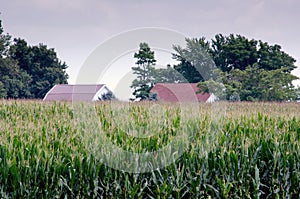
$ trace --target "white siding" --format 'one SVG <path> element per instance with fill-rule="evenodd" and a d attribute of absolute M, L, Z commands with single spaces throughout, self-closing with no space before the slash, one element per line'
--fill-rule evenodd
<path fill-rule="evenodd" d="M 58 85 L 54 85 L 46 94 L 43 99 L 44 102 L 47 98 L 48 94 L 52 92 L 52 90 Z"/>
<path fill-rule="evenodd" d="M 99 90 L 95 95 L 93 98 L 93 101 L 98 101 L 99 99 L 99 97 L 100 99 L 102 95 L 108 93 L 110 91 L 105 85 L 100 89 Z"/>
<path fill-rule="evenodd" d="M 212 93 L 209 98 L 208 98 L 206 102 L 209 103 L 217 101 L 218 97 L 217 99 L 217 96 L 216 96 Z"/>

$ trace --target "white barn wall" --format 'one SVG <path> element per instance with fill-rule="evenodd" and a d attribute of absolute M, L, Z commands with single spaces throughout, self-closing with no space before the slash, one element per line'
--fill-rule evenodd
<path fill-rule="evenodd" d="M 206 102 L 209 103 L 211 103 L 217 101 L 218 97 L 217 99 L 217 96 L 216 96 L 212 93 L 209 98 L 208 98 Z"/>
<path fill-rule="evenodd" d="M 108 93 L 110 91 L 106 86 L 105 84 L 95 95 L 92 100 L 93 101 L 99 101 L 99 97 L 100 99 L 102 95 Z"/>

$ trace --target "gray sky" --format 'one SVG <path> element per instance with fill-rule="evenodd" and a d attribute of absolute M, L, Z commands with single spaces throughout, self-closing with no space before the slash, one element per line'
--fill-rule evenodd
<path fill-rule="evenodd" d="M 300 0 L 250 0 L 246 1 L 236 0 L 188 0 L 184 1 L 174 0 L 76 0 L 69 1 L 54 0 L 0 0 L 0 9 L 4 30 L 14 37 L 22 37 L 31 45 L 43 43 L 55 49 L 60 59 L 66 62 L 69 67 L 67 71 L 70 76 L 69 83 L 74 83 L 79 69 L 91 52 L 104 41 L 121 32 L 144 27 L 160 27 L 178 31 L 189 37 L 205 37 L 210 40 L 215 34 L 220 33 L 227 35 L 231 33 L 241 34 L 249 38 L 260 39 L 269 43 L 281 45 L 284 51 L 294 57 L 297 61 L 296 65 L 300 66 L 300 39 L 299 34 Z M 300 68 L 294 73 L 300 76 Z"/>

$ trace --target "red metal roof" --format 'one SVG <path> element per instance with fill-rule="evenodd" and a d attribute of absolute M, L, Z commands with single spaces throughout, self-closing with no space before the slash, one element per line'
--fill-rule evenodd
<path fill-rule="evenodd" d="M 202 93 L 197 93 L 199 89 L 197 86 L 197 83 L 157 83 L 151 90 L 151 92 L 156 93 L 157 93 L 157 95 L 158 99 L 167 102 L 206 102 L 207 100 L 211 95 L 210 93 L 200 94 Z"/>
<path fill-rule="evenodd" d="M 92 101 L 97 92 L 104 86 L 104 84 L 86 85 L 72 85 L 62 84 L 60 85 L 56 85 L 45 95 L 44 100 L 45 101 Z"/>

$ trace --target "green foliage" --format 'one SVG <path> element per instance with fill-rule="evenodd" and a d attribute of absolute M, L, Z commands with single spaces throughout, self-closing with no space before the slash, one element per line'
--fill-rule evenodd
<path fill-rule="evenodd" d="M 296 100 L 299 101 L 300 101 L 300 88 L 299 86 L 296 90 L 296 97 L 297 95 Z"/>
<path fill-rule="evenodd" d="M 133 73 L 137 75 L 137 77 L 132 83 L 131 88 L 134 88 L 133 96 L 134 95 L 136 100 L 144 100 L 148 99 L 150 91 L 153 86 L 154 82 L 154 66 L 156 62 L 155 58 L 154 57 L 154 51 L 152 51 L 147 43 L 140 43 L 139 48 L 140 46 L 138 53 L 135 53 L 133 57 L 137 59 L 136 65 L 137 63 L 137 67 L 132 67 Z"/>
<path fill-rule="evenodd" d="M 186 48 L 183 48 L 177 45 L 173 46 L 176 53 L 173 54 L 173 58 L 180 62 L 179 64 L 174 66 L 174 69 L 178 71 L 188 82 L 192 83 L 196 83 L 210 79 L 212 74 L 212 70 L 214 69 L 214 64 L 209 53 L 209 43 L 205 41 L 205 38 L 196 39 L 192 39 L 186 38 Z"/>
<path fill-rule="evenodd" d="M 235 69 L 245 70 L 247 66 L 253 65 L 253 64 L 257 63 L 258 58 L 257 45 L 257 41 L 253 39 L 251 41 L 243 36 L 231 34 L 227 37 L 222 36 L 224 35 L 217 34 L 211 43 L 211 48 L 210 52 L 217 67 L 224 71 L 229 71 Z"/>
<path fill-rule="evenodd" d="M 258 59 L 257 63 L 259 68 L 267 70 L 273 70 L 282 69 L 284 68 L 286 72 L 290 72 L 297 67 L 293 64 L 295 64 L 296 60 L 292 57 L 286 53 L 281 50 L 281 46 L 277 45 L 278 44 L 273 45 L 269 45 L 269 44 L 265 42 L 259 41 L 257 53 L 258 53 Z"/>
<path fill-rule="evenodd" d="M 20 69 L 16 62 L 10 58 L 2 58 L 4 59 L 0 59 L 0 77 L 1 77 L 0 81 L 4 87 L 5 92 L 4 90 L 3 92 L 7 94 L 4 95 L 0 97 L 7 98 L 25 98 L 30 96 L 29 86 L 30 86 L 31 81 L 31 77 L 25 71 Z"/>
<path fill-rule="evenodd" d="M 187 81 L 183 75 L 169 65 L 167 65 L 167 68 L 159 68 L 154 70 L 154 75 L 155 83 L 186 83 Z"/>
<path fill-rule="evenodd" d="M 114 100 L 116 99 L 115 95 L 110 91 L 108 91 L 108 92 L 101 95 L 101 97 L 99 97 L 99 100 L 105 101 Z"/>
<path fill-rule="evenodd" d="M 281 50 L 281 46 L 277 44 L 273 45 L 269 45 L 267 42 L 259 41 L 252 39 L 250 40 L 243 36 L 231 34 L 226 37 L 220 34 L 217 34 L 211 43 L 211 48 L 210 52 L 217 67 L 223 71 L 228 72 L 233 69 L 245 70 L 249 66 L 257 64 L 260 69 L 269 70 L 273 70 L 285 68 L 288 73 L 297 67 L 293 64 L 297 61 L 286 53 Z"/>
<path fill-rule="evenodd" d="M 217 81 L 212 79 L 207 80 L 209 81 L 199 82 L 198 84 L 199 92 L 204 94 L 205 93 L 214 93 L 218 99 L 219 100 L 226 100 L 227 97 L 226 92 L 226 88 L 223 84 L 223 83 Z"/>
<path fill-rule="evenodd" d="M 259 69 L 256 65 L 251 67 L 247 67 L 245 71 L 236 70 L 232 71 L 232 76 L 236 79 L 234 79 L 240 86 L 240 96 L 241 100 L 246 100 L 251 99 L 251 101 L 255 100 L 268 101 L 280 101 L 295 100 L 296 96 L 294 90 L 294 86 L 290 83 L 297 78 L 289 73 L 287 73 L 285 68 L 269 71 L 263 69 Z M 229 81 L 229 85 L 233 85 L 230 83 Z"/>
<path fill-rule="evenodd" d="M 20 39 L 15 39 L 14 42 L 10 49 L 10 54 L 12 58 L 17 61 L 20 68 L 25 71 L 31 76 L 32 80 L 29 90 L 32 98 L 43 98 L 46 93 L 56 84 L 63 84 L 67 83 L 68 76 L 65 71 L 67 67 L 65 63 L 61 63 L 58 59 L 56 53 L 53 49 L 48 49 L 46 45 L 40 44 L 37 46 L 29 46 L 24 40 Z"/>
<path fill-rule="evenodd" d="M 1 80 L 0 82 L 0 98 L 3 99 L 1 98 L 6 98 L 7 96 L 7 92 L 3 83 L 2 82 Z"/>
<path fill-rule="evenodd" d="M 30 94 L 28 88 L 31 83 L 31 77 L 24 70 L 20 69 L 18 63 L 9 56 L 10 41 L 11 37 L 7 34 L 6 36 L 3 32 L 3 29 L 1 25 L 1 19 L 0 21 L 0 98 L 24 98 L 29 96 Z"/>
<path fill-rule="evenodd" d="M 3 33 L 3 28 L 0 21 L 0 98 L 43 98 L 50 88 L 59 83 L 67 83 L 67 79 L 68 77 L 65 71 L 67 66 L 59 61 L 56 54 L 53 49 L 48 49 L 47 46 L 41 44 L 38 46 L 29 46 L 23 39 L 14 39 L 14 43 L 11 45 L 11 36 Z"/>
<path fill-rule="evenodd" d="M 64 103 L 44 103 L 36 101 L 0 101 L 0 198 L 7 198 L 258 198 L 299 198 L 300 176 L 299 162 L 300 158 L 300 119 L 298 103 L 239 103 L 219 104 L 227 107 L 226 114 L 219 125 L 219 133 L 212 134 L 212 129 L 216 125 L 214 120 L 211 116 L 211 104 L 198 104 L 200 114 L 193 118 L 187 117 L 185 122 L 178 125 L 178 119 L 181 115 L 179 105 L 159 104 L 159 114 L 154 118 L 148 115 L 155 105 L 151 103 L 133 103 L 125 109 L 120 109 L 120 103 L 114 107 L 109 103 L 97 103 L 93 109 L 98 115 L 97 121 L 103 124 L 102 129 L 106 134 L 108 141 L 117 145 L 125 150 L 134 151 L 156 150 L 166 145 L 175 137 L 179 130 L 185 129 L 190 137 L 190 141 L 181 157 L 165 168 L 159 168 L 147 173 L 128 173 L 110 168 L 101 163 L 101 158 L 90 152 L 90 144 L 86 144 L 84 132 L 86 125 L 76 119 L 72 104 Z M 151 125 L 150 132 L 153 136 L 140 139 L 126 135 L 126 128 L 133 126 L 142 131 L 146 129 L 141 125 Z M 133 118 L 124 121 L 124 117 L 111 117 L 122 111 Z M 118 161 L 121 157 L 113 157 Z"/>
<path fill-rule="evenodd" d="M 4 34 L 4 29 L 3 31 L 2 22 L 0 18 L 0 56 L 1 58 L 7 56 L 8 50 L 10 44 L 11 36 L 7 34 Z"/>
<path fill-rule="evenodd" d="M 214 75 L 219 78 L 214 80 L 212 79 L 198 84 L 199 90 L 203 93 L 213 93 L 218 96 L 220 100 L 241 101 L 291 101 L 296 100 L 297 96 L 296 90 L 291 82 L 298 78 L 287 72 L 285 68 L 274 70 L 269 71 L 262 69 L 258 68 L 257 64 L 250 67 L 248 67 L 244 70 L 235 69 L 228 72 L 218 72 L 218 75 Z"/>
<path fill-rule="evenodd" d="M 226 37 L 218 33 L 211 42 L 205 41 L 205 38 L 195 39 L 186 39 L 187 47 L 184 49 L 179 46 L 173 46 L 176 53 L 173 57 L 181 63 L 177 65 L 173 67 L 186 78 L 188 82 L 199 83 L 200 92 L 211 92 L 218 96 L 219 99 L 225 99 L 235 101 L 280 101 L 295 100 L 297 95 L 294 87 L 291 81 L 299 79 L 290 72 L 297 67 L 295 65 L 296 60 L 286 53 L 282 51 L 280 45 L 269 45 L 268 43 L 252 39 L 250 40 L 243 36 L 232 34 Z M 216 71 L 213 66 L 213 63 L 221 71 Z"/>
<path fill-rule="evenodd" d="M 152 101 L 157 101 L 158 99 L 157 93 L 150 92 L 149 95 L 149 100 Z"/>

